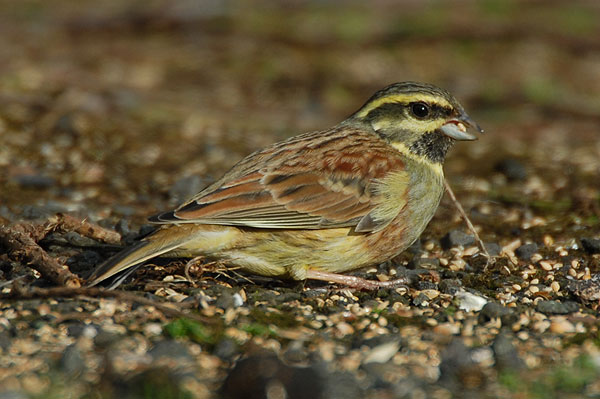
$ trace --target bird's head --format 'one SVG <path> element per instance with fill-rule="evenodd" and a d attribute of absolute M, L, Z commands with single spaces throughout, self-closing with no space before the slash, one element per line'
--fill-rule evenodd
<path fill-rule="evenodd" d="M 447 151 L 455 140 L 476 140 L 476 136 L 467 131 L 469 127 L 481 133 L 484 132 L 467 114 L 459 103 L 451 94 L 444 90 L 429 84 L 410 82 L 404 82 L 391 85 L 377 92 L 355 113 L 347 121 L 367 124 L 380 136 L 400 151 L 408 152 L 429 162 L 440 163 L 444 161 Z"/>

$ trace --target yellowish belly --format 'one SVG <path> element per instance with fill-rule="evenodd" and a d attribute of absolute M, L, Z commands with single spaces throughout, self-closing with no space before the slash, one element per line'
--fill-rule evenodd
<path fill-rule="evenodd" d="M 390 237 L 390 235 L 401 235 L 401 231 L 393 226 L 372 234 L 357 234 L 352 232 L 350 228 L 341 228 L 317 230 L 257 230 L 226 226 L 205 226 L 196 226 L 196 238 L 170 254 L 178 256 L 205 256 L 209 258 L 222 260 L 229 265 L 239 267 L 250 273 L 267 276 L 285 277 L 300 280 L 306 279 L 306 269 L 314 269 L 340 273 L 379 263 L 394 256 L 408 246 L 398 237 Z M 387 232 L 386 245 L 381 245 L 381 239 Z"/>

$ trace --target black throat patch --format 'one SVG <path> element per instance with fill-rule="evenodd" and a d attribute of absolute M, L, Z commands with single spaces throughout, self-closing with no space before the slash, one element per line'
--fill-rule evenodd
<path fill-rule="evenodd" d="M 423 134 L 422 136 L 409 147 L 409 150 L 417 155 L 424 156 L 432 162 L 437 163 L 442 163 L 444 160 L 448 151 L 453 144 L 453 140 L 440 132 L 435 131 Z"/>

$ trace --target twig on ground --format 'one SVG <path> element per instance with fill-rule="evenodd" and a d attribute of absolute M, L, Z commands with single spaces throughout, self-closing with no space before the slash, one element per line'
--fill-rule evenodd
<path fill-rule="evenodd" d="M 48 222 L 44 224 L 45 235 L 46 234 L 53 231 L 59 231 L 63 232 L 74 231 L 86 237 L 90 238 L 110 244 L 120 244 L 121 238 L 120 234 L 115 231 L 109 230 L 88 221 L 79 219 L 67 214 L 59 213 L 50 218 Z"/>
<path fill-rule="evenodd" d="M 119 244 L 121 238 L 119 233 L 105 229 L 95 224 L 64 214 L 59 213 L 51 218 L 44 225 L 37 225 L 30 223 L 21 223 L 10 226 L 0 226 L 0 243 L 5 249 L 10 258 L 36 270 L 45 278 L 61 286 L 76 288 L 81 286 L 80 280 L 76 275 L 72 274 L 66 266 L 62 265 L 49 255 L 37 243 L 46 237 L 50 232 L 57 231 L 65 232 L 74 231 L 84 236 L 111 244 Z"/>
<path fill-rule="evenodd" d="M 73 288 L 82 286 L 79 279 L 76 275 L 71 273 L 67 267 L 60 264 L 55 259 L 51 257 L 37 244 L 35 240 L 39 235 L 39 231 L 35 226 L 29 225 L 17 224 L 17 225 L 5 227 L 0 227 L 0 243 L 6 250 L 9 257 L 14 260 L 29 266 L 41 273 L 43 277 L 59 285 Z"/>
<path fill-rule="evenodd" d="M 458 210 L 461 216 L 469 229 L 473 234 L 478 245 L 483 255 L 487 257 L 487 260 L 485 268 L 486 270 L 490 263 L 492 258 L 485 246 L 485 245 L 478 234 L 469 218 L 464 209 L 460 203 L 457 199 L 451 187 L 446 179 L 444 177 L 444 185 L 449 196 L 452 201 Z"/>
<path fill-rule="evenodd" d="M 199 266 L 201 269 L 202 265 L 201 264 L 204 257 L 200 256 L 192 259 L 187 262 L 184 269 L 184 274 L 187 280 L 191 283 L 193 287 L 197 287 L 196 281 L 192 278 L 190 274 L 190 270 L 192 266 Z"/>

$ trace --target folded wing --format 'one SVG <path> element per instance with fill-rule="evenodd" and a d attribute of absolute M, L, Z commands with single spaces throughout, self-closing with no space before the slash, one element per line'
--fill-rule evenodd
<path fill-rule="evenodd" d="M 149 220 L 158 223 L 194 223 L 226 225 L 273 229 L 314 229 L 358 226 L 357 231 L 375 231 L 386 225 L 390 221 L 368 216 L 383 200 L 376 186 L 391 173 L 404 173 L 404 164 L 398 154 L 376 137 L 360 137 L 365 140 L 371 140 L 370 151 L 364 152 L 364 142 L 359 145 L 349 145 L 345 137 L 330 136 L 326 145 L 327 151 L 320 151 L 317 145 L 307 148 L 289 143 L 288 147 L 270 149 L 271 154 L 253 154 L 258 161 L 267 158 L 269 162 L 245 163 L 243 169 L 234 176 L 230 173 L 194 198 L 173 211 L 159 214 Z M 260 164 L 268 164 L 270 168 L 260 168 Z"/>

